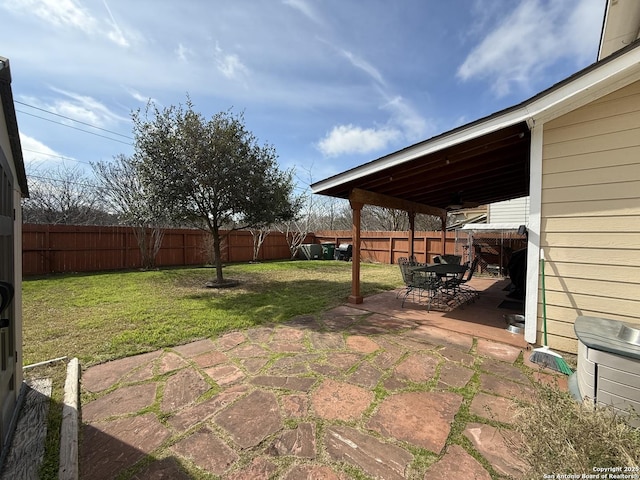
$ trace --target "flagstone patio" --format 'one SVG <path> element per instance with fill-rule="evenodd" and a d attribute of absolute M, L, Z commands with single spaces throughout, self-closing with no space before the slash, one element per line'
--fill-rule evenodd
<path fill-rule="evenodd" d="M 403 479 L 519 477 L 526 468 L 513 447 L 521 441 L 509 427 L 518 404 L 534 399 L 534 378 L 548 380 L 548 375 L 523 365 L 521 353 L 527 347 L 523 340 L 506 331 L 492 296 L 500 285 L 496 280 L 477 279 L 476 288 L 487 290 L 477 302 L 451 312 L 430 312 L 408 303 L 402 308 L 393 291 L 370 297 L 361 305 L 342 305 L 319 317 L 301 317 L 280 325 L 268 325 L 94 366 L 83 372 L 82 390 L 96 398 L 82 406 L 82 430 L 80 448 L 80 470 L 82 479 L 181 479 L 198 478 L 204 472 L 228 479 L 348 479 L 357 474 L 365 478 Z"/>

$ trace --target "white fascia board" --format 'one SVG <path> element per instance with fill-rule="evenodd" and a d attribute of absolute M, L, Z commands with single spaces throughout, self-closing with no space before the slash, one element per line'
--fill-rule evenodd
<path fill-rule="evenodd" d="M 492 116 L 478 123 L 472 123 L 466 128 L 457 129 L 448 134 L 420 143 L 312 185 L 312 193 L 321 193 L 325 190 L 404 163 L 415 159 L 525 121 L 531 128 L 538 120 L 543 123 L 575 109 L 640 79 L 640 45 L 628 52 L 603 64 L 563 85 L 552 89 L 546 94 L 542 94 L 525 102 L 519 107 L 508 110 L 503 114 Z"/>

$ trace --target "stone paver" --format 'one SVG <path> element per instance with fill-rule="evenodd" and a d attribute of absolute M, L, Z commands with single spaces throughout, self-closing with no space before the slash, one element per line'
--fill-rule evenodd
<path fill-rule="evenodd" d="M 269 460 L 263 457 L 257 457 L 252 461 L 250 465 L 240 471 L 228 475 L 229 480 L 269 480 L 277 470 L 277 466 Z"/>
<path fill-rule="evenodd" d="M 491 476 L 482 466 L 477 460 L 470 455 L 459 445 L 451 445 L 442 459 L 431 466 L 427 471 L 423 480 L 440 479 L 456 479 L 479 480 L 491 480 Z"/>
<path fill-rule="evenodd" d="M 367 473 L 375 478 L 391 479 L 403 479 L 408 466 L 413 459 L 411 454 L 397 446 L 386 444 L 372 436 L 364 434 L 350 427 L 336 426 L 327 429 L 324 438 L 324 442 L 327 452 L 332 459 L 349 463 L 361 468 Z"/>
<path fill-rule="evenodd" d="M 454 393 L 419 392 L 393 394 L 384 400 L 376 413 L 367 423 L 367 427 L 378 432 L 382 435 L 406 441 L 437 453 L 441 451 L 449 434 L 454 418 L 462 402 L 462 396 Z"/>
<path fill-rule="evenodd" d="M 216 475 L 221 475 L 230 468 L 233 463 L 239 458 L 233 449 L 232 449 L 219 439 L 208 428 L 203 428 L 172 446 L 171 450 L 181 456 L 190 460 L 201 468 L 210 472 Z"/>
<path fill-rule="evenodd" d="M 439 360 L 439 359 L 432 355 L 419 353 L 410 355 L 394 368 L 394 373 L 396 378 L 416 383 L 421 383 L 429 381 L 434 377 Z"/>
<path fill-rule="evenodd" d="M 209 389 L 209 386 L 200 374 L 193 369 L 189 368 L 180 371 L 170 377 L 166 383 L 164 395 L 161 404 L 161 410 L 165 412 L 170 412 L 189 404 L 193 402 L 201 395 Z"/>
<path fill-rule="evenodd" d="M 477 350 L 478 354 L 502 360 L 506 362 L 513 363 L 517 359 L 521 352 L 521 349 L 508 345 L 485 339 L 478 339 Z"/>
<path fill-rule="evenodd" d="M 134 413 L 153 404 L 156 396 L 157 384 L 152 383 L 138 385 L 120 388 L 100 398 L 83 408 L 83 418 L 85 421 L 92 422 L 112 416 L 125 415 L 123 414 Z"/>
<path fill-rule="evenodd" d="M 472 423 L 467 425 L 464 434 L 473 444 L 476 449 L 488 460 L 496 471 L 500 474 L 518 478 L 525 472 L 527 468 L 526 464 L 522 461 L 516 452 L 516 447 L 519 440 L 512 431 L 503 429 L 499 430 L 492 426 L 483 424 Z"/>
<path fill-rule="evenodd" d="M 508 398 L 496 396 L 480 392 L 473 399 L 469 409 L 470 413 L 482 417 L 492 420 L 504 423 L 513 423 L 515 413 L 517 410 L 517 403 Z"/>
<path fill-rule="evenodd" d="M 159 373 L 162 374 L 177 370 L 188 366 L 188 364 L 184 358 L 172 352 L 167 352 L 160 358 L 158 368 Z"/>
<path fill-rule="evenodd" d="M 510 380 L 525 384 L 530 384 L 530 379 L 520 368 L 509 363 L 501 361 L 489 359 L 484 359 L 480 365 L 480 369 L 493 374 L 494 375 L 504 377 Z"/>
<path fill-rule="evenodd" d="M 463 388 L 469 381 L 475 372 L 471 369 L 451 363 L 446 363 L 441 367 L 439 379 L 439 387 L 442 388 L 450 387 L 457 388 Z"/>
<path fill-rule="evenodd" d="M 535 398 L 535 392 L 532 386 L 514 382 L 505 378 L 492 375 L 491 374 L 481 373 L 480 376 L 480 386 L 481 390 L 505 397 L 518 399 L 523 402 L 529 403 Z"/>
<path fill-rule="evenodd" d="M 100 392 L 118 383 L 120 379 L 133 370 L 145 366 L 160 356 L 162 352 L 157 351 L 149 353 L 130 357 L 105 363 L 94 367 L 83 374 L 82 378 L 83 388 L 90 392 Z"/>
<path fill-rule="evenodd" d="M 260 390 L 256 390 L 225 409 L 215 417 L 215 422 L 229 433 L 236 444 L 243 448 L 247 448 L 257 445 L 266 437 L 280 430 L 283 426 L 279 408 L 276 397 L 273 393 Z"/>
<path fill-rule="evenodd" d="M 373 400 L 374 396 L 371 391 L 357 386 L 329 379 L 327 379 L 322 384 L 313 394 L 311 398 L 312 407 L 319 417 L 330 420 L 341 420 L 346 421 L 355 420 L 359 418 L 369 406 Z"/>
<path fill-rule="evenodd" d="M 169 431 L 163 426 L 153 414 L 148 413 L 137 417 L 117 419 L 111 422 L 84 425 L 80 453 L 82 460 L 80 469 L 81 477 L 96 480 L 105 480 L 114 478 L 118 472 L 131 467 L 145 456 L 160 446 L 170 435 Z"/>
<path fill-rule="evenodd" d="M 187 358 L 191 358 L 199 354 L 211 351 L 215 349 L 215 344 L 209 339 L 205 339 L 193 342 L 183 345 L 173 347 L 173 350 L 177 352 L 181 355 Z"/>
<path fill-rule="evenodd" d="M 295 429 L 285 431 L 277 437 L 271 446 L 270 453 L 275 456 L 291 456 L 312 459 L 316 457 L 316 445 L 315 424 L 306 422 L 308 423 L 300 423 Z"/>
<path fill-rule="evenodd" d="M 151 479 L 164 480 L 190 480 L 191 477 L 180 467 L 174 458 L 167 458 L 151 463 L 138 473 L 133 476 L 131 480 L 147 480 Z"/>
<path fill-rule="evenodd" d="M 347 347 L 352 350 L 362 353 L 367 354 L 372 353 L 380 349 L 380 346 L 374 341 L 366 337 L 358 335 L 352 335 L 347 338 L 346 343 Z"/>
<path fill-rule="evenodd" d="M 245 385 L 238 385 L 225 390 L 209 399 L 188 408 L 183 409 L 169 418 L 168 422 L 172 427 L 178 431 L 184 431 L 192 427 L 201 422 L 205 421 L 223 408 L 231 404 L 249 392 L 249 387 Z"/>
<path fill-rule="evenodd" d="M 508 427 L 520 402 L 530 402 L 535 395 L 534 382 L 554 381 L 553 372 L 527 366 L 514 365 L 521 349 L 430 326 L 427 313 L 397 308 L 395 294 L 390 293 L 387 303 L 370 302 L 366 308 L 380 307 L 379 312 L 343 305 L 317 318 L 306 314 L 281 325 L 270 324 L 91 367 L 83 373 L 81 387 L 93 400 L 82 405 L 82 431 L 80 448 L 81 480 L 97 480 L 121 476 L 122 480 L 190 478 L 188 471 L 201 469 L 213 476 L 238 480 L 278 478 L 344 480 L 355 476 L 392 479 L 466 478 L 488 480 L 491 475 L 518 477 L 526 467 L 516 454 L 519 438 Z M 473 421 L 460 427 L 466 439 L 451 435 L 451 427 L 464 399 L 460 392 L 477 376 L 479 388 L 466 403 Z M 438 456 L 428 467 L 421 461 L 414 462 L 414 449 L 424 449 Z M 566 388 L 566 377 L 559 375 L 560 386 Z M 496 420 L 505 427 L 495 428 Z"/>

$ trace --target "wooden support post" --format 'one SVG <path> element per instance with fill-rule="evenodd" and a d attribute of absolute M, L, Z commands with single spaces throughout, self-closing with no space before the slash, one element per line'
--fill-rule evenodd
<path fill-rule="evenodd" d="M 348 303 L 359 304 L 363 302 L 363 298 L 360 293 L 360 253 L 361 221 L 361 211 L 364 204 L 351 201 L 353 221 L 352 232 L 353 245 L 352 246 L 352 285 L 351 294 L 348 299 Z"/>
<path fill-rule="evenodd" d="M 409 258 L 414 257 L 414 251 L 415 229 L 415 212 L 410 211 L 406 213 L 408 213 L 410 232 L 408 250 L 408 254 Z"/>
<path fill-rule="evenodd" d="M 446 211 L 441 217 L 442 238 L 442 255 L 446 255 L 446 228 L 447 218 Z"/>

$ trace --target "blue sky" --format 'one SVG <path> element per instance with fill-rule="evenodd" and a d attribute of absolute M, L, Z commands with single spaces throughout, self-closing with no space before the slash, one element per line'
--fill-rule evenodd
<path fill-rule="evenodd" d="M 0 0 L 0 55 L 10 59 L 18 120 L 28 175 L 62 164 L 90 169 L 89 162 L 110 159 L 119 153 L 132 154 L 130 113 L 153 99 L 160 107 L 184 103 L 188 92 L 197 110 L 207 117 L 226 109 L 244 113 L 246 125 L 262 143 L 274 144 L 282 168 L 295 168 L 301 187 L 516 104 L 596 61 L 605 0 L 369 0 L 363 1 L 321 0 Z"/>

